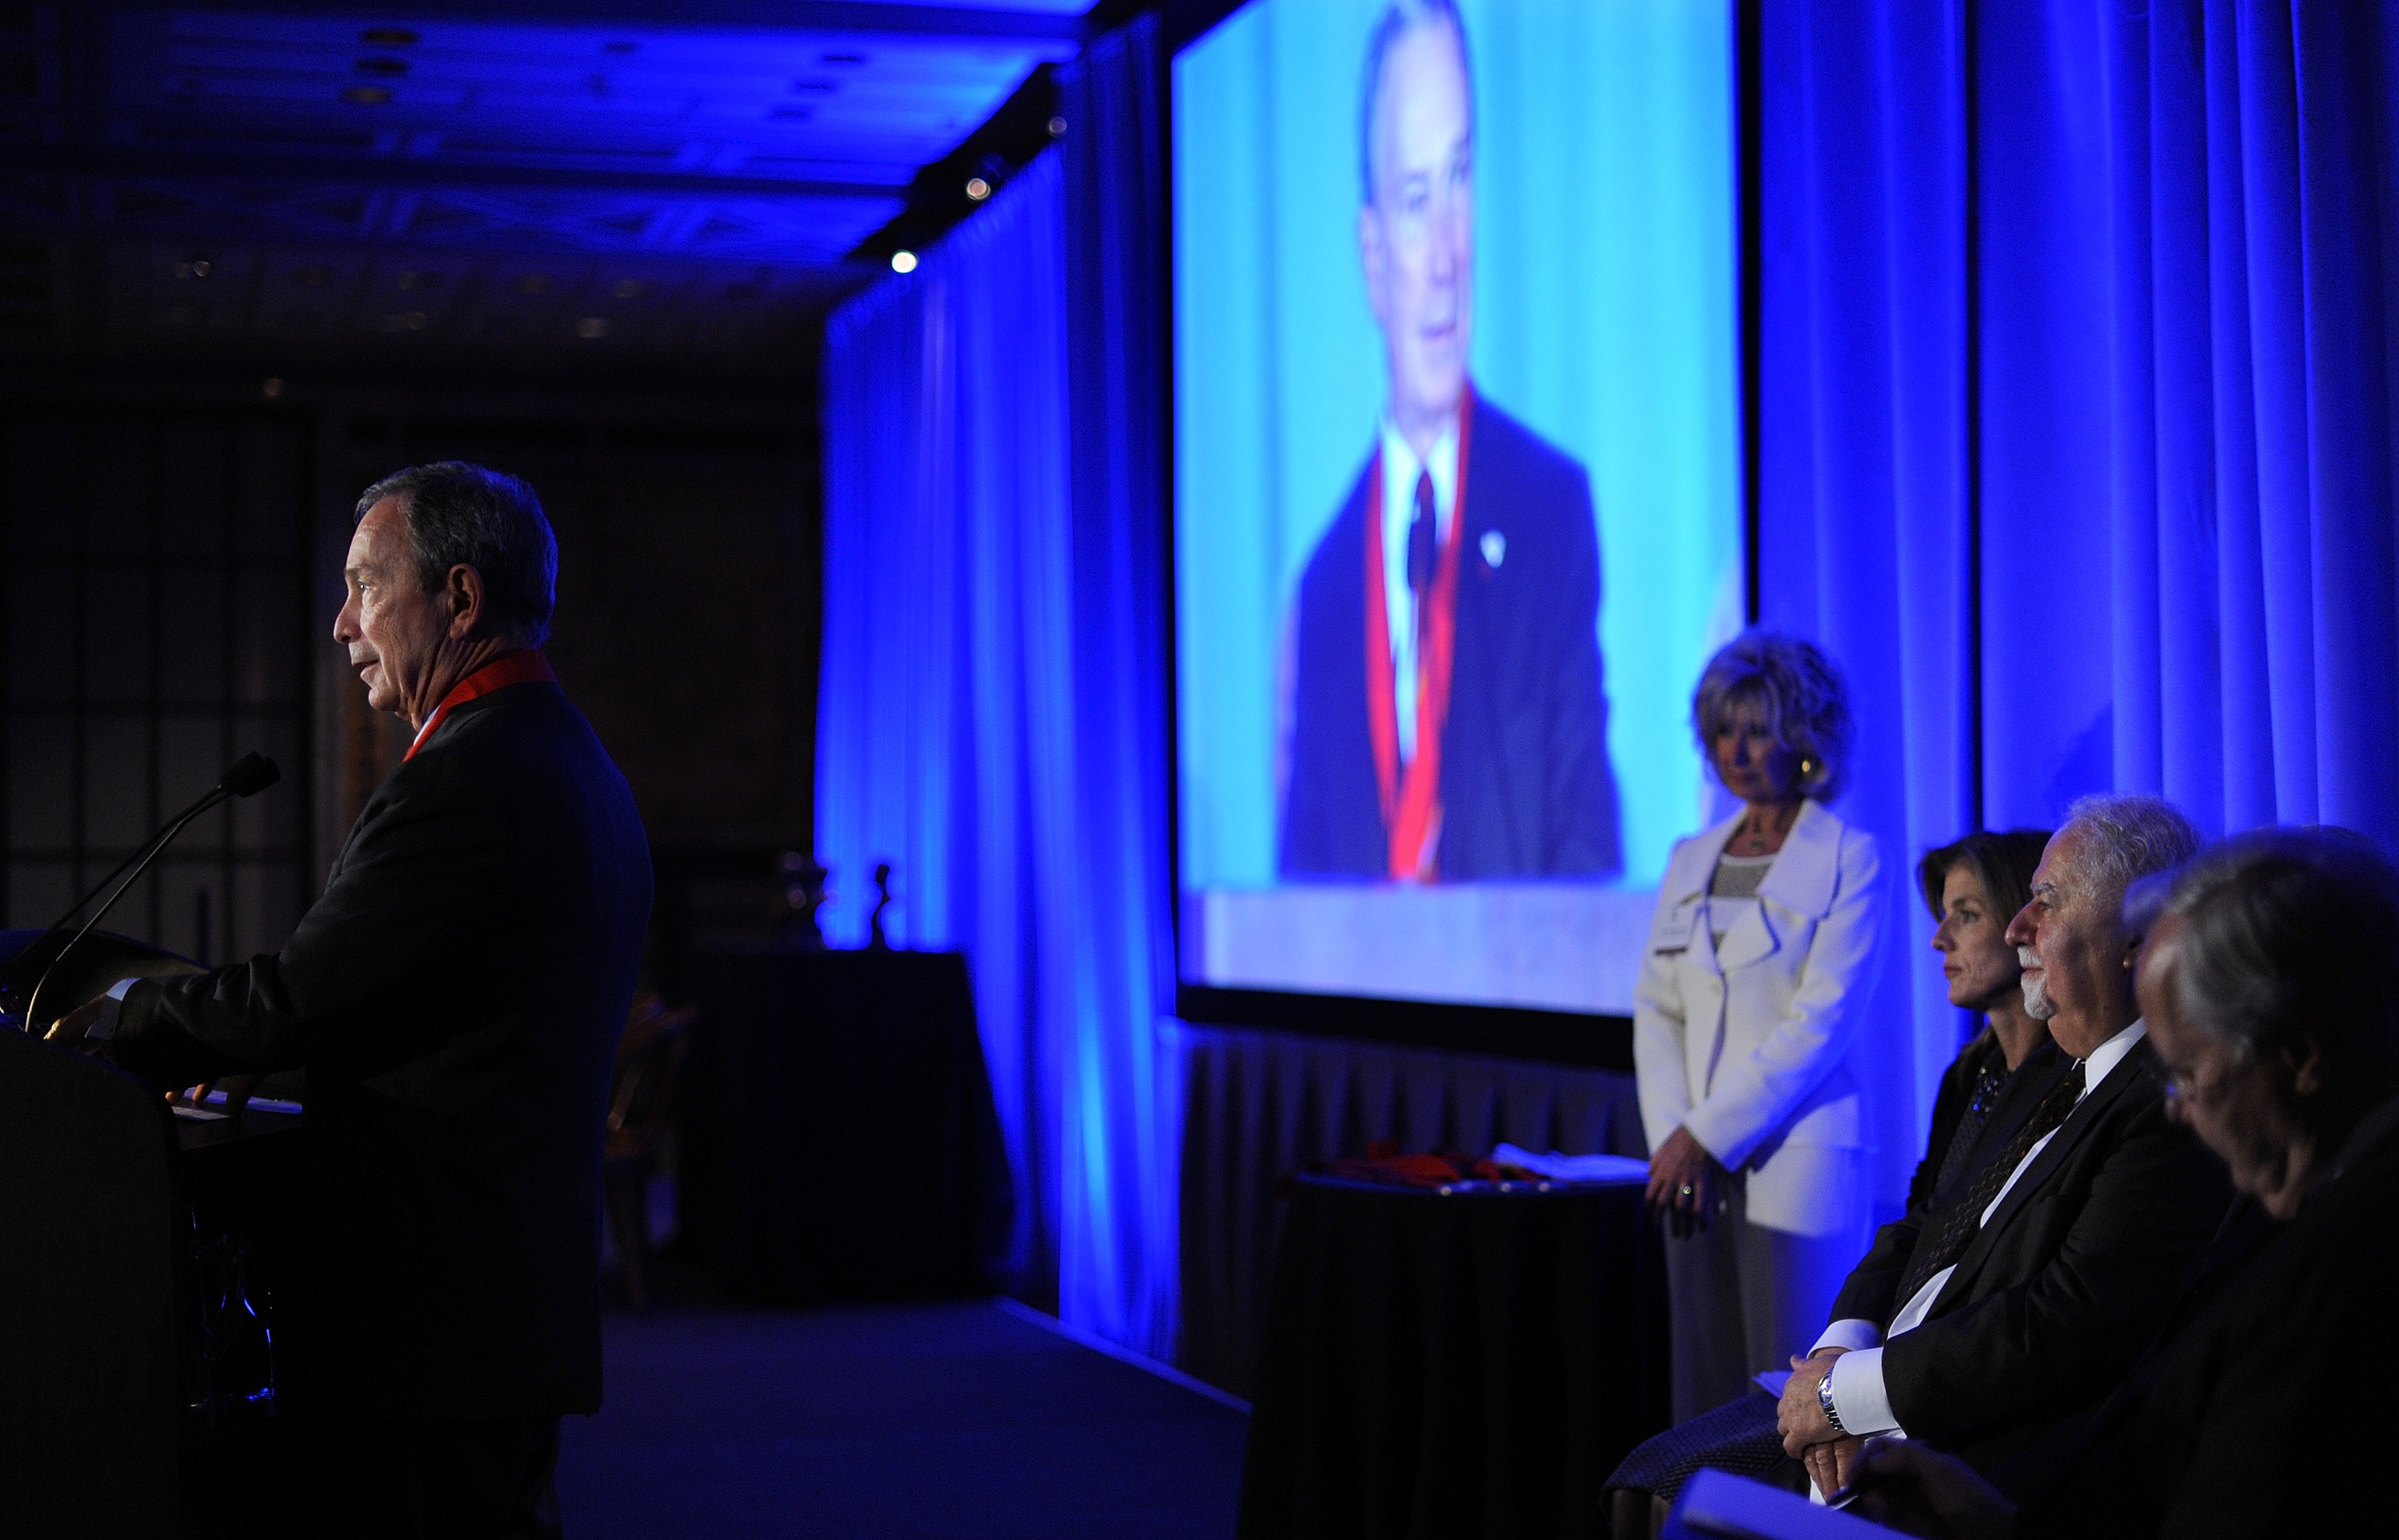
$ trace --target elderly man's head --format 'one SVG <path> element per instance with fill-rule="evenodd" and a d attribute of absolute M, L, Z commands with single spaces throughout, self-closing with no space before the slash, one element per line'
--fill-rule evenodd
<path fill-rule="evenodd" d="M 467 464 L 446 462 L 413 467 L 373 484 L 359 499 L 358 524 L 345 567 L 346 598 L 332 631 L 368 687 L 370 706 L 421 722 L 467 671 L 494 657 L 546 641 L 554 598 L 557 548 L 533 489 L 515 477 Z"/>
<path fill-rule="evenodd" d="M 2353 836 L 2321 831 L 2272 831 L 2232 840 L 2157 885 L 2168 887 L 2140 966 L 2139 994 L 2170 1088 L 2170 1106 L 2230 1167 L 2235 1186 L 2257 1196 L 2279 1219 L 2295 1215 L 2310 1182 L 2362 1113 L 2399 1090 L 2399 869 Z"/>
<path fill-rule="evenodd" d="M 1472 100 L 1464 29 L 1451 0 L 1392 0 L 1371 34 L 1362 96 L 1360 247 L 1368 302 L 1384 336 L 1394 424 L 1413 441 L 1430 442 L 1456 412 L 1463 391 L 1471 333 L 1473 242 Z"/>
<path fill-rule="evenodd" d="M 2070 1055 L 2085 1057 L 2135 1019 L 2133 973 L 2139 936 L 2123 924 L 2122 898 L 2133 882 L 2187 860 L 2200 849 L 2199 834 L 2187 817 L 2162 799 L 2137 795 L 2082 798 L 2069 808 L 2067 822 L 2053 836 L 2034 874 L 2031 899 L 2009 925 L 2007 940 L 2017 947 L 2024 970 L 2020 981 L 2029 1014 L 2049 1021 L 2052 1037 Z"/>

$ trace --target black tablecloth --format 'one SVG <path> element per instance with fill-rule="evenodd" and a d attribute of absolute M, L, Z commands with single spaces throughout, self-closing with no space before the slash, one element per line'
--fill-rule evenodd
<path fill-rule="evenodd" d="M 807 1304 L 821 1300 L 919 1298 L 983 1291 L 1007 1239 L 1008 1175 L 963 958 L 956 953 L 704 950 L 692 959 L 693 995 L 701 1011 L 679 1095 L 680 1250 L 713 1266 L 727 1293 L 762 1303 Z"/>
<path fill-rule="evenodd" d="M 1178 1023 L 1170 1028 L 1186 1067 L 1179 1226 L 1181 1292 L 1176 1367 L 1245 1398 L 1254 1398 L 1277 1243 L 1288 1207 L 1274 1196 L 1281 1176 L 1321 1161 L 1362 1155 L 1373 1142 L 1395 1140 L 1403 1149 L 1485 1151 L 1504 1140 L 1534 1151 L 1647 1155 L 1633 1074 L 1352 1040 Z"/>
<path fill-rule="evenodd" d="M 1454 1189 L 1450 1194 L 1307 1176 L 1295 1182 L 1277 1261 L 1244 1476 L 1240 1533 L 1243 1536 L 1497 1537 L 1605 1535 L 1601 1484 L 1626 1452 L 1668 1424 L 1666 1303 L 1660 1248 L 1635 1185 Z"/>

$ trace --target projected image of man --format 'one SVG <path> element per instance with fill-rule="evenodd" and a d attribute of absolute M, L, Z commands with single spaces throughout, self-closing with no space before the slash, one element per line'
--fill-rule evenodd
<path fill-rule="evenodd" d="M 1484 879 L 1613 874 L 1620 866 L 1617 802 L 1606 754 L 1597 621 L 1599 566 L 1593 507 L 1584 467 L 1478 396 L 1469 376 L 1473 296 L 1473 113 L 1466 32 L 1451 0 L 1396 0 L 1370 33 L 1361 111 L 1362 201 L 1356 220 L 1364 289 L 1384 342 L 1388 395 L 1373 450 L 1341 512 L 1308 561 L 1298 595 L 1290 748 L 1279 863 L 1284 878 Z"/>

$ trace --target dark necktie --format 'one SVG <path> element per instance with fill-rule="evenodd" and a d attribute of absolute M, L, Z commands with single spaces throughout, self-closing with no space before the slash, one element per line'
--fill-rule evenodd
<path fill-rule="evenodd" d="M 1414 494 L 1415 514 L 1409 534 L 1407 559 L 1408 582 L 1415 600 L 1420 630 L 1423 613 L 1436 565 L 1435 494 L 1429 472 L 1420 472 Z"/>
<path fill-rule="evenodd" d="M 2033 1145 L 2056 1129 L 2078 1103 L 2084 1084 L 2085 1065 L 2079 1060 L 2048 1093 L 2019 1130 L 1977 1170 L 1963 1190 L 1930 1215 L 1894 1297 L 1894 1308 L 1904 1308 L 1930 1278 L 1958 1261 L 1978 1232 L 1982 1216 Z"/>

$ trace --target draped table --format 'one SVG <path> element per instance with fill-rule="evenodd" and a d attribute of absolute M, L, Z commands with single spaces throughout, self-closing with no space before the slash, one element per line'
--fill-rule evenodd
<path fill-rule="evenodd" d="M 1460 1183 L 1431 1190 L 1302 1174 L 1293 1183 L 1268 1308 L 1242 1489 L 1240 1533 L 1247 1540 L 1276 1536 L 1603 1536 L 1602 1483 L 1625 1452 L 1669 1424 L 1665 1288 L 1660 1246 L 1636 1183 Z"/>
<path fill-rule="evenodd" d="M 1007 1241 L 1010 1209 L 1007 1168 L 963 956 L 952 953 L 719 946 L 694 955 L 691 992 L 701 1011 L 678 1095 L 682 1250 L 712 1266 L 731 1296 L 766 1304 L 983 1293 Z"/>

